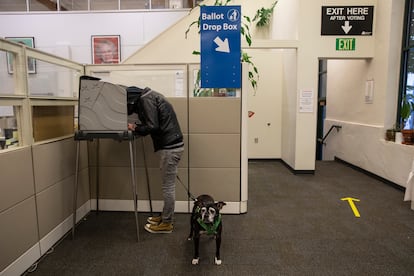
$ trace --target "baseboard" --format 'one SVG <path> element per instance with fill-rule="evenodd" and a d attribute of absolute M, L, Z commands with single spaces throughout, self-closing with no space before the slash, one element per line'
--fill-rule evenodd
<path fill-rule="evenodd" d="M 247 201 L 244 201 L 240 202 L 240 214 L 244 214 L 247 213 Z"/>
<path fill-rule="evenodd" d="M 249 157 L 248 162 L 269 162 L 282 161 L 282 159 L 278 158 L 250 158 Z"/>
<path fill-rule="evenodd" d="M 121 200 L 103 199 L 99 199 L 99 210 L 104 211 L 134 211 L 134 204 L 132 200 Z M 247 212 L 247 201 L 245 202 L 226 202 L 226 204 L 221 211 L 221 213 L 226 214 L 239 214 Z M 193 205 L 193 200 L 189 201 L 176 201 L 175 210 L 176 213 L 190 213 Z M 149 200 L 138 200 L 137 206 L 138 212 L 151 212 L 150 204 Z M 152 212 L 161 212 L 163 207 L 163 201 L 159 200 L 152 200 Z M 91 210 L 97 210 L 96 205 L 96 198 L 91 201 Z"/>
<path fill-rule="evenodd" d="M 368 175 L 388 185 L 398 190 L 405 192 L 405 187 L 399 185 L 394 182 L 393 182 L 382 177 L 366 170 L 350 163 L 335 156 L 334 159 L 336 161 L 344 164 L 367 175 Z"/>
<path fill-rule="evenodd" d="M 314 175 L 315 174 L 315 170 L 296 170 L 293 168 L 283 160 L 280 160 L 280 162 L 282 162 L 294 175 L 303 174 L 310 174 Z"/>
<path fill-rule="evenodd" d="M 281 162 L 286 167 L 294 174 L 296 175 L 299 174 L 315 174 L 315 170 L 296 170 L 294 169 L 282 159 L 278 158 L 268 158 L 264 159 L 252 158 L 247 161 L 252 162 Z"/>
<path fill-rule="evenodd" d="M 68 217 L 40 240 L 41 255 L 43 255 L 54 245 L 67 233 L 72 229 L 73 223 L 73 215 L 71 215 Z M 90 201 L 88 201 L 81 206 L 81 207 L 77 209 L 76 216 L 78 222 L 91 211 L 90 205 Z"/>
<path fill-rule="evenodd" d="M 41 244 L 37 243 L 29 249 L 2 271 L 0 272 L 0 276 L 11 276 L 20 275 L 22 274 L 41 257 L 40 252 L 40 245 Z"/>
<path fill-rule="evenodd" d="M 1 272 L 0 271 L 0 276 L 9 276 L 21 275 L 26 271 L 34 264 L 53 246 L 66 235 L 72 227 L 73 221 L 73 215 L 70 215 L 61 223 L 57 226 L 38 242 L 28 250 Z M 88 201 L 80 207 L 77 211 L 77 221 L 83 218 L 86 214 L 90 212 L 90 201 Z"/>

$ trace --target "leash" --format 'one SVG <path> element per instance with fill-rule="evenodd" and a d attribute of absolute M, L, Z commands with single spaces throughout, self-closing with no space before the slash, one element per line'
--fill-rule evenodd
<path fill-rule="evenodd" d="M 198 201 L 197 200 L 194 196 L 194 195 L 190 193 L 189 189 L 185 186 L 177 174 L 176 177 L 179 182 L 184 188 L 187 192 L 188 197 L 194 201 Z"/>

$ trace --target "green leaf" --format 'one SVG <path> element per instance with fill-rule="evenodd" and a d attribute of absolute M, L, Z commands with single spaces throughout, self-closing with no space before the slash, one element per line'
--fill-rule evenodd
<path fill-rule="evenodd" d="M 268 25 L 270 22 L 271 17 L 273 13 L 275 7 L 278 1 L 275 1 L 270 8 L 262 8 L 257 10 L 255 15 L 253 18 L 253 22 L 257 20 L 256 25 L 258 27 L 262 27 Z"/>
<path fill-rule="evenodd" d="M 405 94 L 403 98 L 402 97 L 402 101 L 400 113 L 403 123 L 409 118 L 414 109 L 414 98 L 413 94 Z"/>
<path fill-rule="evenodd" d="M 192 22 L 189 26 L 185 32 L 185 37 L 187 40 L 187 35 L 191 28 L 194 24 L 197 24 L 198 29 L 200 25 L 200 18 L 198 18 L 198 20 Z"/>
<path fill-rule="evenodd" d="M 247 42 L 250 47 L 252 42 L 250 37 L 246 37 L 246 42 Z"/>

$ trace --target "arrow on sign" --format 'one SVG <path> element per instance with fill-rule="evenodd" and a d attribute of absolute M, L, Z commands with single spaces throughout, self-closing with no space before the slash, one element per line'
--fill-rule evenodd
<path fill-rule="evenodd" d="M 361 201 L 358 199 L 352 198 L 350 197 L 346 197 L 348 198 L 343 198 L 340 200 L 347 201 L 348 201 L 349 204 L 354 213 L 354 214 L 356 217 L 360 217 L 359 211 L 357 209 L 354 203 L 354 201 Z"/>
<path fill-rule="evenodd" d="M 352 28 L 353 27 L 349 25 L 349 21 L 345 21 L 345 25 L 341 26 L 345 33 L 348 34 L 348 33 Z"/>
<path fill-rule="evenodd" d="M 227 37 L 223 42 L 218 36 L 214 39 L 214 41 L 218 46 L 215 50 L 219 52 L 231 53 L 230 52 L 230 50 L 228 41 Z"/>

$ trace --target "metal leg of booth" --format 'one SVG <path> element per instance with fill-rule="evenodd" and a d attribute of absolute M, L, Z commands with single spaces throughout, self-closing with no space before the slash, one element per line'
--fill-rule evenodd
<path fill-rule="evenodd" d="M 77 141 L 76 144 L 76 157 L 75 178 L 73 196 L 73 218 L 72 235 L 72 239 L 74 239 L 75 235 L 76 218 L 77 204 L 77 193 L 78 187 L 79 169 L 79 165 L 80 145 L 80 141 Z"/>
<path fill-rule="evenodd" d="M 96 209 L 97 215 L 99 212 L 99 201 L 100 193 L 99 189 L 100 185 L 100 164 L 99 160 L 100 144 L 100 140 L 101 139 L 97 138 L 96 145 Z"/>
<path fill-rule="evenodd" d="M 137 241 L 139 241 L 139 231 L 138 216 L 137 189 L 135 171 L 135 164 L 134 160 L 135 158 L 133 142 L 134 144 L 134 138 L 132 137 L 129 141 L 129 147 L 130 163 L 131 175 L 132 197 L 134 204 L 134 210 L 136 229 Z M 78 140 L 76 147 L 76 158 L 75 179 L 73 195 L 73 216 L 72 237 L 74 240 L 75 236 L 76 217 L 77 205 L 78 180 L 79 176 L 79 166 L 80 144 L 80 140 Z M 96 203 L 96 210 L 99 211 L 99 150 L 99 139 L 97 139 L 97 151 L 96 153 L 97 163 L 96 173 L 97 171 L 96 182 L 97 180 L 96 187 Z"/>
<path fill-rule="evenodd" d="M 131 170 L 131 174 L 132 192 L 134 204 L 134 210 L 136 227 L 137 241 L 139 241 L 139 226 L 138 222 L 137 205 L 137 195 L 136 182 L 135 173 L 134 154 L 133 139 L 129 141 L 130 163 Z"/>

